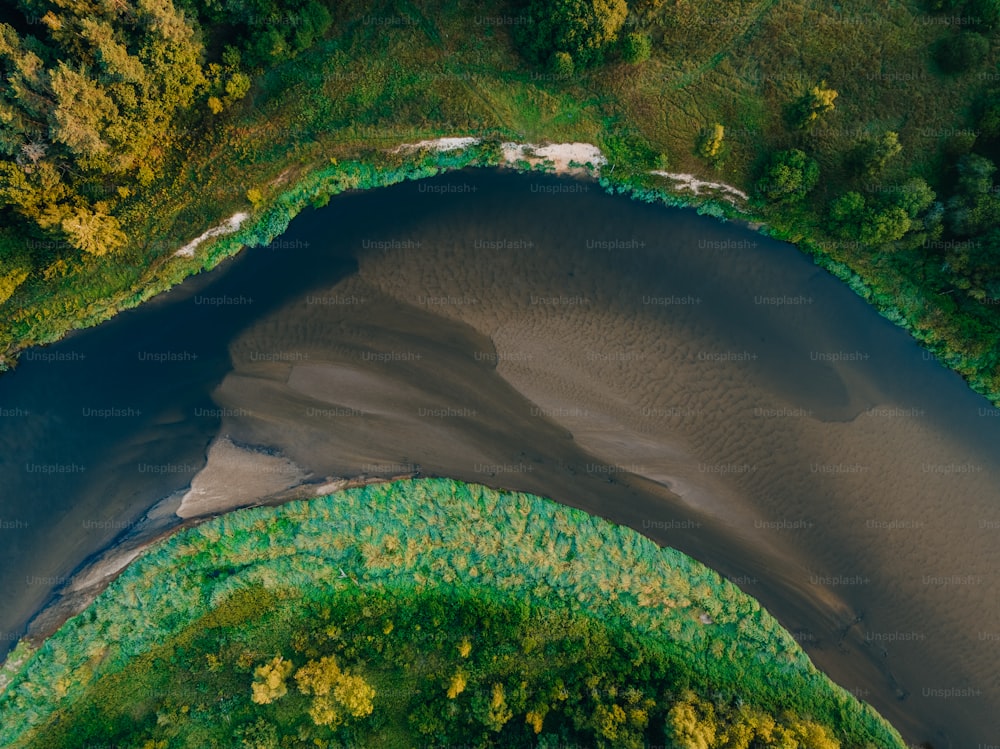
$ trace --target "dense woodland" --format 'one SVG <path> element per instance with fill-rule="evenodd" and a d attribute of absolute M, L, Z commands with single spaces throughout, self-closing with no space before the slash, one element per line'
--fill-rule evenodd
<path fill-rule="evenodd" d="M 0 344 L 8 352 L 104 317 L 200 267 L 167 260 L 170 251 L 238 207 L 261 213 L 273 205 L 289 165 L 299 179 L 340 160 L 389 161 L 385 146 L 425 135 L 473 133 L 487 138 L 586 139 L 599 143 L 616 168 L 607 179 L 613 189 L 664 191 L 651 169 L 689 170 L 733 182 L 753 195 L 745 210 L 834 267 L 893 319 L 907 326 L 982 392 L 1000 395 L 1000 191 L 995 181 L 1000 149 L 1000 86 L 997 0 L 917 0 L 885 9 L 863 3 L 739 1 L 722 12 L 712 3 L 677 4 L 663 0 L 508 0 L 492 3 L 431 2 L 329 3 L 313 0 L 21 0 L 0 29 L 0 309 L 5 312 Z"/>
<path fill-rule="evenodd" d="M 675 550 L 659 548 L 638 533 L 539 498 L 439 478 L 367 486 L 307 502 L 237 511 L 171 537 L 139 557 L 94 603 L 36 650 L 19 644 L 0 699 L 0 743 L 12 749 L 112 744 L 133 749 L 316 746 L 624 747 L 665 746 L 689 749 L 903 749 L 899 735 L 873 711 L 819 673 L 787 632 L 751 598 L 710 570 Z"/>

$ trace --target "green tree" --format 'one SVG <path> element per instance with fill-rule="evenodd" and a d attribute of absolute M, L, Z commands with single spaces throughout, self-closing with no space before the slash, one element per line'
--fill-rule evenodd
<path fill-rule="evenodd" d="M 279 749 L 279 739 L 276 726 L 259 717 L 254 723 L 247 724 L 236 730 L 233 735 L 242 749 Z"/>
<path fill-rule="evenodd" d="M 909 217 L 914 219 L 927 211 L 936 199 L 936 194 L 924 179 L 919 177 L 914 177 L 901 185 L 891 193 L 891 200 L 893 204 L 903 209 Z"/>
<path fill-rule="evenodd" d="M 883 172 L 890 161 L 903 150 L 899 141 L 897 132 L 887 131 L 880 136 L 864 141 L 858 148 L 858 164 L 861 172 L 868 177 L 874 177 Z"/>
<path fill-rule="evenodd" d="M 989 159 L 976 153 L 970 153 L 960 159 L 956 165 L 956 169 L 958 176 L 957 185 L 959 193 L 966 195 L 973 195 L 987 193 L 993 188 L 993 175 L 998 167 Z"/>
<path fill-rule="evenodd" d="M 792 126 L 798 129 L 807 129 L 814 125 L 820 116 L 834 110 L 834 103 L 838 95 L 837 91 L 826 87 L 825 80 L 810 90 L 792 104 L 790 112 L 790 119 Z"/>
<path fill-rule="evenodd" d="M 0 304 L 4 303 L 27 278 L 31 271 L 31 263 L 22 240 L 9 230 L 0 230 Z"/>
<path fill-rule="evenodd" d="M 797 148 L 774 154 L 764 174 L 756 185 L 757 194 L 769 202 L 780 204 L 791 204 L 802 200 L 810 190 L 814 188 L 819 179 L 819 167 L 816 161 Z"/>
<path fill-rule="evenodd" d="M 530 60 L 539 64 L 549 60 L 554 53 L 565 52 L 571 55 L 576 66 L 582 68 L 597 64 L 602 61 L 607 48 L 615 42 L 627 16 L 628 10 L 625 0 L 530 0 L 524 13 L 528 22 L 515 27 L 515 38 L 522 53 Z"/>
<path fill-rule="evenodd" d="M 650 59 L 652 48 L 651 40 L 649 35 L 637 32 L 633 32 L 625 35 L 622 46 L 622 56 L 624 61 L 630 64 L 638 64 Z"/>
<path fill-rule="evenodd" d="M 935 50 L 935 59 L 942 70 L 947 73 L 958 74 L 966 72 L 980 65 L 989 53 L 990 42 L 984 35 L 977 32 L 966 30 L 947 37 L 939 43 Z"/>
<path fill-rule="evenodd" d="M 833 201 L 829 214 L 829 223 L 831 232 L 844 239 L 857 240 L 873 245 L 881 245 L 901 239 L 911 228 L 913 224 L 907 208 L 891 200 L 887 203 L 869 205 L 863 196 L 856 192 L 849 192 Z"/>

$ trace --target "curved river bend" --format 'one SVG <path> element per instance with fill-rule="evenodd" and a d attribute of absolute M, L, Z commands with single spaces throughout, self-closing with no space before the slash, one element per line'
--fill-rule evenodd
<path fill-rule="evenodd" d="M 158 500 L 196 483 L 179 512 L 191 516 L 228 494 L 246 501 L 300 481 L 418 471 L 542 494 L 633 527 L 659 542 L 675 546 L 726 575 L 769 608 L 831 677 L 877 707 L 911 741 L 943 746 L 1000 745 L 1000 605 L 996 574 L 1000 557 L 1000 413 L 795 248 L 691 213 L 609 197 L 591 183 L 474 170 L 334 199 L 327 208 L 306 213 L 272 247 L 252 250 L 132 312 L 48 348 L 26 352 L 17 373 L 0 378 L 0 596 L 0 636 L 10 645 L 32 614 L 83 560 L 127 529 Z"/>

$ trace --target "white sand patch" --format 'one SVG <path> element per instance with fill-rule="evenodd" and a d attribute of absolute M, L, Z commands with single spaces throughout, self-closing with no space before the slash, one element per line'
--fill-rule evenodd
<path fill-rule="evenodd" d="M 215 439 L 209 449 L 207 465 L 194 478 L 176 513 L 182 519 L 218 513 L 249 505 L 260 499 L 297 485 L 308 476 L 299 466 L 286 458 L 239 447 L 226 437 Z"/>
<path fill-rule="evenodd" d="M 749 196 L 744 192 L 728 184 L 700 180 L 693 175 L 684 173 L 670 173 L 665 171 L 653 170 L 651 174 L 664 177 L 674 182 L 674 188 L 680 190 L 690 190 L 696 195 L 700 195 L 702 190 L 718 191 L 747 200 Z M 726 198 L 733 202 L 732 198 Z"/>
<path fill-rule="evenodd" d="M 509 166 L 521 160 L 533 166 L 548 161 L 553 162 L 556 174 L 597 173 L 607 160 L 598 147 L 592 144 L 576 142 L 572 143 L 560 143 L 543 146 L 532 144 L 520 144 L 512 142 L 502 143 L 504 160 Z M 586 164 L 591 164 L 594 170 L 587 170 Z"/>
<path fill-rule="evenodd" d="M 208 239 L 213 237 L 232 233 L 238 230 L 243 222 L 248 218 L 249 214 L 242 212 L 238 212 L 221 224 L 208 230 L 198 237 L 192 240 L 174 253 L 175 256 L 186 257 L 193 257 L 196 249 L 201 243 Z"/>
<path fill-rule="evenodd" d="M 404 144 L 395 149 L 395 152 L 404 151 L 412 151 L 426 148 L 442 152 L 461 150 L 467 148 L 480 142 L 478 138 L 472 137 L 443 137 L 430 140 L 425 140 L 414 143 Z"/>
<path fill-rule="evenodd" d="M 339 479 L 326 483 L 316 487 L 314 494 L 318 497 L 334 493 L 342 490 L 348 485 L 349 481 L 346 479 Z"/>

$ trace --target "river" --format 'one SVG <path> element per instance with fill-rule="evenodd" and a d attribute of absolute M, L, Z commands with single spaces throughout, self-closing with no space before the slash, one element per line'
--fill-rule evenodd
<path fill-rule="evenodd" d="M 881 711 L 911 742 L 943 747 L 1000 744 L 1000 602 L 996 575 L 1000 560 L 1000 412 L 795 248 L 731 223 L 606 195 L 591 182 L 473 169 L 371 192 L 343 195 L 296 218 L 285 235 L 100 326 L 24 354 L 17 370 L 0 381 L 0 637 L 11 646 L 31 616 L 89 555 L 105 547 L 163 497 L 180 495 L 203 467 L 211 444 L 215 471 L 201 474 L 198 497 L 273 491 L 283 479 L 260 468 L 279 456 L 293 481 L 419 471 L 544 495 L 633 527 L 708 564 L 764 603 L 830 676 Z M 270 461 L 231 461 L 248 448 L 271 453 Z"/>

